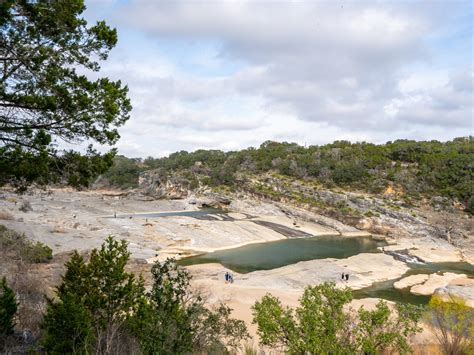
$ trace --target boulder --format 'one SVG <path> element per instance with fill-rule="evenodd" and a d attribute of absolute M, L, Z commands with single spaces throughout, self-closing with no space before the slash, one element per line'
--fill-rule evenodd
<path fill-rule="evenodd" d="M 430 275 L 424 274 L 419 274 L 417 275 L 413 275 L 403 278 L 400 280 L 394 283 L 394 285 L 393 285 L 395 289 L 402 289 L 416 285 L 421 284 L 428 280 L 429 276 Z"/>
<path fill-rule="evenodd" d="M 411 293 L 418 295 L 424 295 L 428 296 L 433 294 L 438 288 L 442 288 L 447 286 L 454 281 L 465 279 L 467 279 L 466 274 L 459 274 L 447 272 L 441 275 L 437 274 L 431 274 L 428 279 L 425 283 L 413 286 L 410 290 Z"/>
<path fill-rule="evenodd" d="M 448 285 L 444 287 L 440 288 L 436 290 L 435 294 L 440 296 L 443 299 L 447 301 L 454 298 L 458 298 L 464 301 L 468 307 L 474 308 L 474 279 L 473 282 L 467 284 L 461 285 Z"/>

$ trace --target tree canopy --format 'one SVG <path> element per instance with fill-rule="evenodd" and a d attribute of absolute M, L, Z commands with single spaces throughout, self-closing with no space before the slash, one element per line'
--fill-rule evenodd
<path fill-rule="evenodd" d="M 445 196 L 462 202 L 468 212 L 474 213 L 473 182 L 474 162 L 474 146 L 472 137 L 460 137 L 448 142 L 400 140 L 383 144 L 374 144 L 365 142 L 353 143 L 346 141 L 336 141 L 327 145 L 302 147 L 295 143 L 266 141 L 257 148 L 250 148 L 237 151 L 224 152 L 216 150 L 198 150 L 194 152 L 179 151 L 166 157 L 156 159 L 149 157 L 142 161 L 123 157 L 115 160 L 113 168 L 103 176 L 115 186 L 129 187 L 137 185 L 139 173 L 144 170 L 159 169 L 166 175 L 174 176 L 180 175 L 190 181 L 190 186 L 208 185 L 213 186 L 225 185 L 232 188 L 239 189 L 246 188 L 245 179 L 252 180 L 255 175 L 270 173 L 293 179 L 310 181 L 328 188 L 339 187 L 361 190 L 371 193 L 383 193 L 390 185 L 404 191 L 405 196 L 415 199 L 425 196 Z M 262 194 L 266 191 L 256 191 Z"/>
<path fill-rule="evenodd" d="M 241 341 L 249 337 L 244 321 L 230 318 L 231 309 L 222 304 L 214 311 L 206 308 L 202 297 L 190 290 L 190 276 L 186 271 L 180 268 L 170 259 L 162 263 L 157 262 L 151 269 L 153 284 L 149 292 L 145 291 L 143 278 L 127 272 L 125 268 L 130 257 L 126 242 L 109 237 L 99 250 L 93 249 L 88 263 L 75 251 L 66 265 L 66 271 L 61 283 L 56 290 L 56 300 L 49 299 L 43 323 L 44 332 L 42 342 L 48 353 L 132 353 L 157 354 L 228 353 L 227 349 L 239 347 Z"/>
<path fill-rule="evenodd" d="M 395 313 L 391 311 L 386 302 L 380 301 L 373 310 L 367 310 L 362 307 L 356 313 L 346 307 L 352 299 L 352 293 L 349 288 L 341 289 L 337 288 L 334 283 L 324 283 L 316 286 L 307 286 L 300 300 L 300 305 L 295 309 L 284 307 L 279 299 L 269 294 L 265 296 L 253 306 L 253 323 L 257 324 L 257 331 L 261 344 L 273 347 L 281 347 L 290 353 L 301 354 L 380 354 L 388 352 L 407 353 L 411 350 L 408 341 L 409 336 L 419 331 L 418 322 L 421 316 L 421 310 L 414 306 L 397 304 Z"/>
<path fill-rule="evenodd" d="M 113 152 L 101 156 L 90 145 L 86 155 L 81 155 L 72 151 L 65 152 L 60 146 L 61 142 L 70 143 L 84 143 L 113 144 L 120 138 L 117 128 L 127 121 L 131 107 L 127 94 L 129 89 L 119 81 L 113 81 L 105 77 L 92 80 L 88 73 L 98 72 L 100 68 L 99 62 L 107 59 L 109 52 L 117 43 L 117 32 L 101 21 L 90 27 L 81 15 L 85 9 L 84 0 L 40 0 L 36 1 L 8 0 L 0 3 L 0 183 L 13 183 L 25 185 L 31 182 L 46 183 L 62 178 L 75 185 L 86 185 L 93 176 L 103 172 L 111 165 Z"/>

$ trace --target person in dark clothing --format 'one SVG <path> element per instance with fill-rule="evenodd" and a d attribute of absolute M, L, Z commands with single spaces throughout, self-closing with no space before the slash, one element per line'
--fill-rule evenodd
<path fill-rule="evenodd" d="M 225 282 L 228 283 L 229 281 L 230 276 L 229 272 L 226 272 L 225 275 Z"/>
<path fill-rule="evenodd" d="M 345 281 L 344 280 L 345 278 L 345 274 L 343 272 L 341 275 L 341 280 Z"/>
<path fill-rule="evenodd" d="M 345 274 L 345 280 L 348 281 L 349 279 L 349 274 Z"/>

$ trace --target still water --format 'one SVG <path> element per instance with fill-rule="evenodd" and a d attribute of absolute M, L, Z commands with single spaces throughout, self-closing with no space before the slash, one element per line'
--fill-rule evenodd
<path fill-rule="evenodd" d="M 379 252 L 376 248 L 387 244 L 382 241 L 376 241 L 369 237 L 350 238 L 337 236 L 288 239 L 273 242 L 254 244 L 232 249 L 214 252 L 183 259 L 178 262 L 182 265 L 189 265 L 207 263 L 219 263 L 236 272 L 246 273 L 258 270 L 268 270 L 303 261 L 328 258 L 346 258 L 361 253 L 371 252 L 375 253 Z M 393 283 L 398 280 L 389 280 L 391 281 L 378 282 L 369 287 L 352 292 L 355 298 L 375 297 L 393 301 L 421 305 L 426 304 L 429 300 L 429 296 L 419 296 L 411 294 L 408 289 L 398 290 L 393 287 Z M 474 278 L 474 266 L 467 263 L 457 262 L 455 263 L 427 263 L 423 264 L 407 263 L 410 269 L 403 277 L 416 274 L 426 274 L 448 272 L 463 273 Z"/>
<path fill-rule="evenodd" d="M 355 238 L 336 236 L 322 236 L 320 237 L 284 239 L 279 241 L 263 243 L 253 244 L 237 248 L 218 251 L 183 259 L 179 263 L 182 265 L 189 265 L 207 263 L 219 263 L 236 272 L 243 273 L 259 270 L 268 270 L 307 260 L 331 258 L 346 258 L 360 253 L 373 252 L 378 252 L 377 247 L 387 245 L 382 241 L 376 241 L 370 237 L 359 237 Z"/>

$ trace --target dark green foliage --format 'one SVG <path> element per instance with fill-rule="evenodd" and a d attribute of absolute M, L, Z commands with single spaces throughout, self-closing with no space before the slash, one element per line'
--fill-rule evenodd
<path fill-rule="evenodd" d="M 421 309 L 409 304 L 397 304 L 395 309 L 397 316 L 393 317 L 391 310 L 385 302 L 381 300 L 376 306 L 375 310 L 365 310 L 362 306 L 358 311 L 358 317 L 357 324 L 354 329 L 354 338 L 357 345 L 357 349 L 364 354 L 374 354 L 383 353 L 392 349 L 397 349 L 398 352 L 403 354 L 410 353 L 411 349 L 407 340 L 409 335 L 414 334 L 422 330 L 417 324 L 421 316 Z"/>
<path fill-rule="evenodd" d="M 308 286 L 300 300 L 300 305 L 295 309 L 283 307 L 279 299 L 269 294 L 265 296 L 253 306 L 254 321 L 257 325 L 261 344 L 271 346 L 284 346 L 290 353 L 333 354 L 380 354 L 388 351 L 405 353 L 410 350 L 407 340 L 409 336 L 421 330 L 417 325 L 421 315 L 420 309 L 412 306 L 398 305 L 396 315 L 392 313 L 385 302 L 380 301 L 374 310 L 370 311 L 360 308 L 355 318 L 345 306 L 352 300 L 352 294 L 349 288 L 341 289 L 336 288 L 334 283 L 324 283 L 317 286 Z"/>
<path fill-rule="evenodd" d="M 51 248 L 41 242 L 32 243 L 25 235 L 8 229 L 4 226 L 0 224 L 0 251 L 3 256 L 24 261 L 30 263 L 41 263 L 46 262 L 53 257 Z"/>
<path fill-rule="evenodd" d="M 132 188 L 138 186 L 138 177 L 140 172 L 144 170 L 139 159 L 129 159 L 123 156 L 115 156 L 113 161 L 113 165 L 108 169 L 108 171 L 101 176 L 101 180 L 105 179 L 110 186 L 121 188 Z"/>
<path fill-rule="evenodd" d="M 436 141 L 419 141 L 399 140 L 380 145 L 368 143 L 351 143 L 347 141 L 339 141 L 321 146 L 302 147 L 294 143 L 266 141 L 258 149 L 250 148 L 236 152 L 224 152 L 213 150 L 200 150 L 190 153 L 182 151 L 160 159 L 146 158 L 140 168 L 144 169 L 160 168 L 164 174 L 172 175 L 179 174 L 194 181 L 198 179 L 201 184 L 213 186 L 226 185 L 232 187 L 242 188 L 241 176 L 256 175 L 270 172 L 295 179 L 311 180 L 327 188 L 336 187 L 354 188 L 373 193 L 382 193 L 390 185 L 395 185 L 414 198 L 419 198 L 420 194 L 433 195 L 441 195 L 460 200 L 467 206 L 466 211 L 472 211 L 468 203 L 473 191 L 474 147 L 472 137 L 464 137 L 443 143 Z"/>
<path fill-rule="evenodd" d="M 102 353 L 106 352 L 127 353 L 140 350 L 146 354 L 177 354 L 201 352 L 209 352 L 226 353 L 228 348 L 236 347 L 249 336 L 243 321 L 230 318 L 230 309 L 222 304 L 216 311 L 207 310 L 201 296 L 192 294 L 189 288 L 190 277 L 186 271 L 177 267 L 173 260 L 168 260 L 162 264 L 157 263 L 152 267 L 153 286 L 150 292 L 145 293 L 142 277 L 137 280 L 133 274 L 125 272 L 125 267 L 130 256 L 125 241 L 117 241 L 109 236 L 100 250 L 93 250 L 88 263 L 76 251 L 66 265 L 66 272 L 61 283 L 57 289 L 56 299 L 49 299 L 46 313 L 43 324 L 44 333 L 43 344 L 48 353 Z"/>
<path fill-rule="evenodd" d="M 13 334 L 14 328 L 14 318 L 17 311 L 18 305 L 16 301 L 15 294 L 12 289 L 8 287 L 7 282 L 5 277 L 3 277 L 0 283 L 0 340 L 2 340 L 9 335 Z"/>
<path fill-rule="evenodd" d="M 57 289 L 57 300 L 48 300 L 48 306 L 43 325 L 44 331 L 44 345 L 47 351 L 54 353 L 63 353 L 97 351 L 105 342 L 119 342 L 122 333 L 117 332 L 114 337 L 103 339 L 104 335 L 112 329 L 121 329 L 130 317 L 135 313 L 143 298 L 144 287 L 141 279 L 137 280 L 133 274 L 125 272 L 125 267 L 130 255 L 125 241 L 117 241 L 109 236 L 99 251 L 94 249 L 87 264 L 76 251 L 66 266 L 67 270 L 62 282 Z"/>
<path fill-rule="evenodd" d="M 43 184 L 53 181 L 65 181 L 77 186 L 87 185 L 93 177 L 105 171 L 112 162 L 112 154 L 101 155 L 91 149 L 84 155 L 71 151 L 62 153 L 56 149 L 58 140 L 74 143 L 90 140 L 102 144 L 113 144 L 119 139 L 117 128 L 127 121 L 131 107 L 127 95 L 128 89 L 119 81 L 115 82 L 105 78 L 91 80 L 77 71 L 82 70 L 96 71 L 100 69 L 99 60 L 106 60 L 109 52 L 117 43 L 117 33 L 102 21 L 88 27 L 81 15 L 85 9 L 84 0 L 22 1 L 2 1 L 0 8 L 0 104 L 0 184 L 11 182 L 23 188 L 32 182 Z"/>
<path fill-rule="evenodd" d="M 147 302 L 142 303 L 135 317 L 131 319 L 130 325 L 139 340 L 142 350 L 146 354 L 174 354 L 207 352 L 226 353 L 228 347 L 237 347 L 242 339 L 246 339 L 248 335 L 245 325 L 242 321 L 230 318 L 230 309 L 223 304 L 215 311 L 211 311 L 204 307 L 203 299 L 198 295 L 192 293 L 189 288 L 190 277 L 186 270 L 178 267 L 171 258 L 161 264 L 157 263 L 152 267 L 153 286 L 147 297 Z"/>
<path fill-rule="evenodd" d="M 468 212 L 474 215 L 474 195 L 469 198 L 465 208 L 466 212 Z"/>
<path fill-rule="evenodd" d="M 84 304 L 84 300 L 74 294 L 67 293 L 61 296 L 60 302 L 55 303 L 48 299 L 48 307 L 46 315 L 44 317 L 43 324 L 45 328 L 44 336 L 42 341 L 45 348 L 52 354 L 79 353 L 83 353 L 92 348 L 94 337 L 94 331 L 92 322 L 92 318 Z"/>

